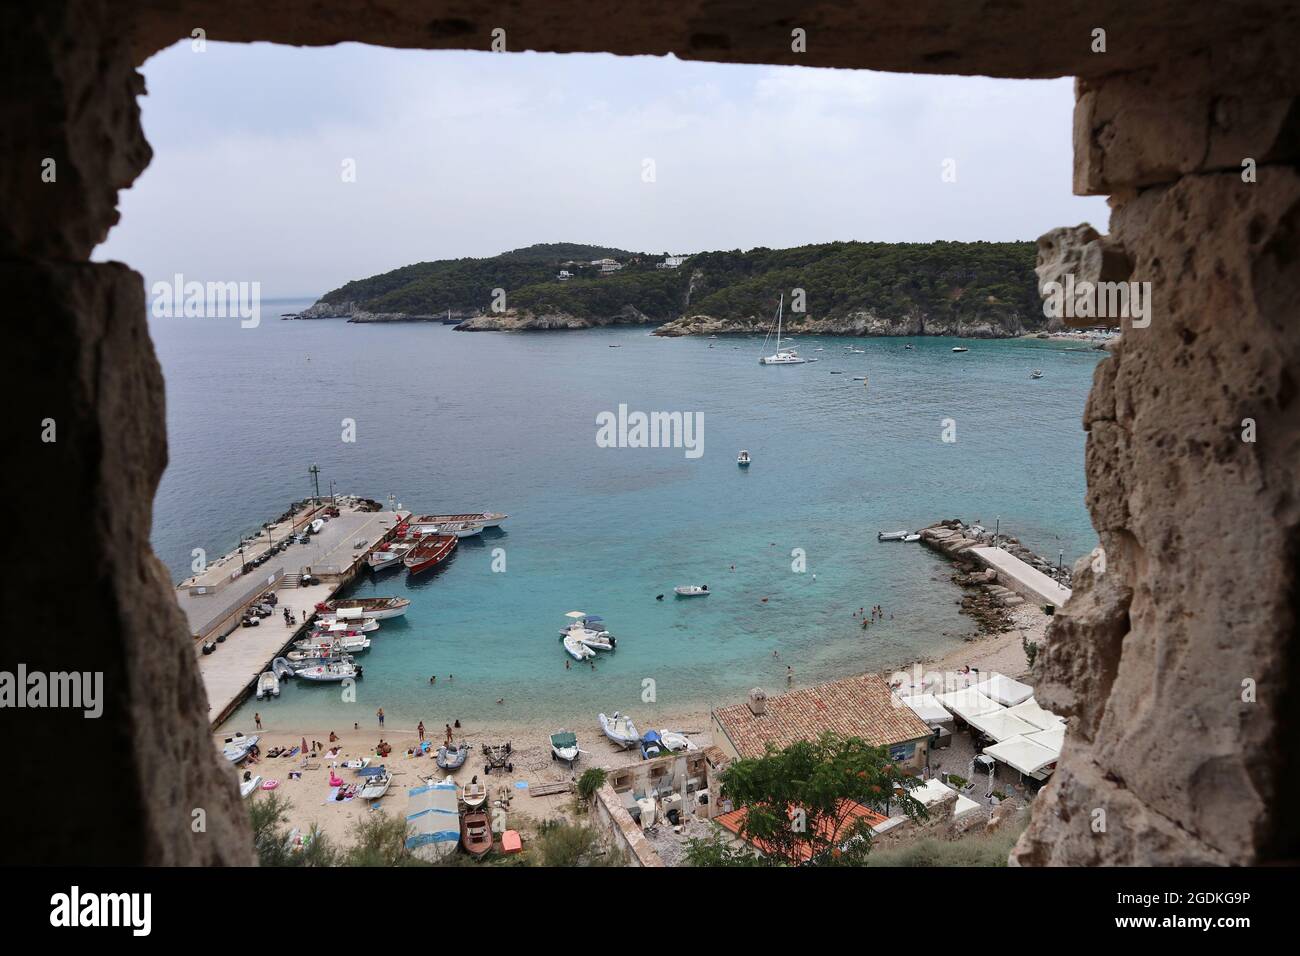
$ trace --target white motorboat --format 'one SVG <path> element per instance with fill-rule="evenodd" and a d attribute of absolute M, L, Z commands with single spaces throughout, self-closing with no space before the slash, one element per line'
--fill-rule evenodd
<path fill-rule="evenodd" d="M 585 644 L 574 635 L 570 634 L 566 634 L 562 640 L 564 648 L 569 655 L 577 660 L 582 661 L 595 656 L 595 650 Z"/>
<path fill-rule="evenodd" d="M 444 535 L 453 535 L 458 538 L 465 538 L 480 535 L 486 526 L 479 522 L 461 521 L 463 522 L 450 522 L 442 525 L 436 533 Z"/>
<path fill-rule="evenodd" d="M 737 460 L 738 467 L 748 467 L 751 463 L 751 457 L 748 450 L 741 450 L 738 455 Z"/>
<path fill-rule="evenodd" d="M 884 542 L 889 541 L 902 541 L 912 532 L 906 531 L 883 532 L 882 531 L 878 533 L 878 541 Z"/>
<path fill-rule="evenodd" d="M 279 679 L 274 672 L 268 670 L 259 676 L 255 697 L 260 700 L 269 697 L 278 697 L 280 693 L 280 684 Z"/>
<path fill-rule="evenodd" d="M 312 521 L 309 526 L 310 532 L 312 534 L 317 534 L 321 532 L 325 525 L 324 519 L 319 518 Z"/>
<path fill-rule="evenodd" d="M 783 310 L 783 303 L 784 297 L 782 292 L 776 322 L 777 339 L 776 344 L 776 352 L 772 355 L 761 357 L 758 362 L 762 365 L 783 365 L 804 364 L 807 360 L 799 357 L 796 348 L 781 349 Z"/>
<path fill-rule="evenodd" d="M 240 732 L 236 732 L 224 740 L 223 755 L 229 761 L 236 764 L 244 760 L 260 739 L 258 735 L 247 736 Z"/>
<path fill-rule="evenodd" d="M 912 533 L 907 535 L 900 539 L 904 542 L 911 543 L 917 542 L 921 540 L 921 535 L 917 533 Z"/>
<path fill-rule="evenodd" d="M 353 663 L 344 661 L 316 664 L 295 670 L 295 676 L 303 680 L 326 683 L 361 678 L 362 674 L 362 667 Z"/>
<path fill-rule="evenodd" d="M 321 616 L 313 631 L 313 636 L 323 637 L 331 634 L 364 633 L 370 633 L 378 629 L 380 625 L 377 619 L 370 617 L 340 617 L 331 614 Z"/>
<path fill-rule="evenodd" d="M 639 746 L 641 737 L 632 719 L 628 716 L 616 711 L 610 717 L 603 713 L 598 714 L 598 720 L 603 732 L 610 740 L 624 748 L 629 748 Z"/>
<path fill-rule="evenodd" d="M 682 733 L 663 729 L 659 731 L 660 740 L 664 747 L 673 752 L 698 749 L 696 745 L 691 741 Z"/>
<path fill-rule="evenodd" d="M 295 642 L 293 646 L 298 651 L 316 653 L 320 656 L 338 656 L 342 654 L 352 654 L 366 652 L 373 642 L 362 634 L 312 636 Z M 296 659 L 290 654 L 289 660 Z"/>
<path fill-rule="evenodd" d="M 957 346 L 952 348 L 951 351 L 955 353 L 963 353 L 969 351 L 966 347 Z"/>
<path fill-rule="evenodd" d="M 247 798 L 257 789 L 263 778 L 259 775 L 252 775 L 249 779 L 245 780 L 240 783 L 240 794 L 242 798 Z"/>
<path fill-rule="evenodd" d="M 674 587 L 674 592 L 677 596 L 684 597 L 706 596 L 711 593 L 707 585 L 689 585 Z"/>
<path fill-rule="evenodd" d="M 552 752 L 552 759 L 565 762 L 571 768 L 578 758 L 580 751 L 575 732 L 562 730 L 550 735 L 550 744 Z"/>
<path fill-rule="evenodd" d="M 463 786 L 461 793 L 461 799 L 467 808 L 473 809 L 482 806 L 486 801 L 488 794 L 487 784 L 479 783 L 476 775 L 471 781 Z"/>
<path fill-rule="evenodd" d="M 317 604 L 315 610 L 322 618 L 330 620 L 368 618 L 382 620 L 399 617 L 405 614 L 411 603 L 409 599 L 397 597 L 369 597 L 367 598 L 333 599 Z"/>
<path fill-rule="evenodd" d="M 401 563 L 403 558 L 416 546 L 417 542 L 413 541 L 403 541 L 401 542 L 394 542 L 378 547 L 368 555 L 367 560 L 368 565 L 372 571 L 379 571 Z"/>
<path fill-rule="evenodd" d="M 595 651 L 612 651 L 616 645 L 616 640 L 606 631 L 597 631 L 576 627 L 570 630 L 569 635 L 574 637 L 585 646 Z"/>
<path fill-rule="evenodd" d="M 364 779 L 358 795 L 362 800 L 376 800 L 382 797 L 388 790 L 392 781 L 392 774 L 383 767 L 365 768 L 359 771 L 359 775 Z"/>
<path fill-rule="evenodd" d="M 1031 379 L 1040 379 L 1044 376 L 1042 370 L 1036 369 L 1031 371 L 1030 376 Z"/>

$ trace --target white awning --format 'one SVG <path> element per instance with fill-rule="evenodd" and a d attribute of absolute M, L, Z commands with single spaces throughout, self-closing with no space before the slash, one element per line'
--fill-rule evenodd
<path fill-rule="evenodd" d="M 928 808 L 955 791 L 937 778 L 931 778 L 924 781 L 923 785 L 909 791 L 909 795 Z M 951 818 L 955 820 L 960 818 L 973 810 L 979 810 L 980 804 L 958 793 Z"/>
<path fill-rule="evenodd" d="M 1047 730 L 1064 724 L 1064 719 L 1044 709 L 1031 697 L 1031 698 L 1008 708 L 1008 712 L 1030 723 L 1043 730 Z"/>
<path fill-rule="evenodd" d="M 1020 703 L 1033 696 L 1033 688 L 1027 685 L 995 672 L 992 676 L 975 685 L 975 689 L 995 701 L 1005 706 L 1012 706 Z"/>
<path fill-rule="evenodd" d="M 940 704 L 939 700 L 932 694 L 921 694 L 899 698 L 900 702 L 911 710 L 923 721 L 927 723 L 940 723 L 952 721 L 952 714 Z"/>
<path fill-rule="evenodd" d="M 984 749 L 983 753 L 1027 775 L 1034 775 L 1059 759 L 1059 750 L 1052 750 L 1023 736 L 1015 736 Z"/>
<path fill-rule="evenodd" d="M 972 716 L 999 711 L 1004 709 L 1001 705 L 973 688 L 967 688 L 937 696 L 939 703 L 953 713 L 969 722 Z"/>
<path fill-rule="evenodd" d="M 1011 738 L 1036 732 L 1038 728 L 1022 719 L 1010 714 L 1005 708 L 997 711 L 976 715 L 968 719 L 970 726 L 985 735 L 999 742 L 1005 741 Z"/>
<path fill-rule="evenodd" d="M 1057 726 L 1026 735 L 1026 739 L 1038 744 L 1054 750 L 1059 754 L 1062 748 L 1065 734 L 1065 724 L 1059 724 Z"/>

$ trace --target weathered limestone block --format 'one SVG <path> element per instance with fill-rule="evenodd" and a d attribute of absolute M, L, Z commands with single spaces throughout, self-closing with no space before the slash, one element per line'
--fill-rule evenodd
<path fill-rule="evenodd" d="M 1035 664 L 1042 703 L 1071 716 L 1070 743 L 1015 854 L 1021 862 L 1107 863 L 1262 862 L 1290 853 L 1297 833 L 1285 796 L 1296 765 L 1284 745 L 1296 675 L 1293 647 L 1300 587 L 1300 414 L 1295 371 L 1300 361 L 1295 302 L 1300 301 L 1300 177 L 1293 169 L 1273 167 L 1255 184 L 1243 183 L 1237 171 L 1184 177 L 1172 186 L 1147 190 L 1117 209 L 1110 225 L 1134 263 L 1133 279 L 1154 282 L 1151 326 L 1127 330 L 1111 358 L 1099 366 L 1087 410 L 1089 505 L 1106 554 L 1105 573 L 1095 574 L 1082 561 L 1073 598 L 1053 625 L 1050 645 Z M 1090 831 L 1089 813 L 1104 808 L 1111 825 L 1104 836 Z"/>
<path fill-rule="evenodd" d="M 1074 190 L 1081 194 L 1108 194 L 1131 188 L 1170 183 L 1185 174 L 1217 170 L 1241 172 L 1243 159 L 1251 158 L 1260 165 L 1300 161 L 1300 65 L 1282 22 L 1276 28 L 1236 42 L 1223 42 L 1188 55 L 1156 61 L 1158 65 L 1137 71 L 1106 74 L 1078 81 L 1074 126 L 1075 159 Z"/>
<path fill-rule="evenodd" d="M 36 780 L 64 781 L 39 790 L 41 827 L 14 827 L 4 842 L 2 856 L 13 861 L 73 864 L 203 864 L 252 862 L 248 824 L 231 769 L 222 764 L 206 728 L 207 701 L 183 617 L 172 596 L 167 573 L 151 551 L 150 528 L 154 493 L 166 463 L 162 374 L 150 342 L 141 276 L 119 264 L 5 263 L 0 276 L 14 314 L 40 317 L 10 341 L 10 367 L 40 370 L 40 381 L 12 393 L 14 419 L 23 423 L 23 468 L 4 468 L 4 499 L 17 505 L 7 514 L 6 535 L 23 543 L 23 560 L 6 567 L 4 583 L 6 606 L 23 608 L 22 638 L 4 643 L 2 667 L 10 671 L 21 661 L 29 671 L 102 673 L 103 713 L 96 720 L 70 709 L 5 710 L 5 728 L 20 745 L 25 774 Z M 66 783 L 69 759 L 76 759 L 85 788 Z M 53 423 L 55 441 L 41 441 L 46 421 Z M 68 595 L 51 594 L 51 580 L 63 581 Z M 194 832 L 195 811 L 202 811 L 203 832 Z"/>

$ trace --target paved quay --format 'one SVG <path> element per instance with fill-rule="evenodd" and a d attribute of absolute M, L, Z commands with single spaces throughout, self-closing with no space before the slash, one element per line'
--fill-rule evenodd
<path fill-rule="evenodd" d="M 987 567 L 993 568 L 997 572 L 999 583 L 1019 594 L 1027 600 L 1040 606 L 1051 605 L 1057 608 L 1064 606 L 1072 592 L 1022 560 L 1000 548 L 982 547 L 969 547 L 968 552 Z"/>
<path fill-rule="evenodd" d="M 364 511 L 353 498 L 339 501 L 340 514 L 326 521 L 320 532 L 273 555 L 259 567 L 242 574 L 239 568 L 269 551 L 272 545 L 305 528 L 329 506 L 328 501 L 271 527 L 268 535 L 244 544 L 242 557 L 238 549 L 211 563 L 203 572 L 179 584 L 174 592 L 195 639 L 195 651 L 209 701 L 209 720 L 214 727 L 240 704 L 260 675 L 291 641 L 302 636 L 316 604 L 329 599 L 364 569 L 364 556 L 387 536 L 407 511 Z M 269 590 L 278 598 L 275 613 L 254 627 L 239 626 L 245 610 Z M 225 636 L 212 654 L 201 654 L 203 643 Z M 282 616 L 285 606 L 293 610 L 297 623 L 286 626 Z M 315 581 L 302 587 L 301 578 L 309 572 Z"/>

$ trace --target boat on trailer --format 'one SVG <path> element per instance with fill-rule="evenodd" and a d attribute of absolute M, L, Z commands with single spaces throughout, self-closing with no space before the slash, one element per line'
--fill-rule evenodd
<path fill-rule="evenodd" d="M 552 760 L 564 761 L 571 769 L 579 757 L 580 751 L 575 732 L 562 730 L 550 735 L 550 745 L 552 753 Z"/>
<path fill-rule="evenodd" d="M 625 749 L 639 746 L 641 737 L 632 719 L 628 716 L 616 711 L 610 717 L 601 712 L 598 716 L 599 723 L 604 734 L 612 741 Z"/>
<path fill-rule="evenodd" d="M 403 559 L 404 566 L 412 573 L 420 573 L 438 567 L 450 558 L 457 546 L 459 539 L 453 535 L 435 535 L 423 537 L 418 546 Z"/>
<path fill-rule="evenodd" d="M 333 599 L 316 604 L 316 611 L 324 618 L 364 617 L 379 620 L 394 618 L 404 615 L 411 603 L 409 599 L 398 597 L 370 597 L 366 598 Z"/>

